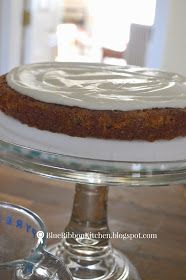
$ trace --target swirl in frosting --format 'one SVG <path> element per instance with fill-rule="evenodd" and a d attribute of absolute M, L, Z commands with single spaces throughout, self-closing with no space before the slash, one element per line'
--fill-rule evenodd
<path fill-rule="evenodd" d="M 144 68 L 128 66 L 125 67 L 101 64 L 75 63 L 49 62 L 47 63 L 40 63 L 25 65 L 15 68 L 8 73 L 6 77 L 8 85 L 13 89 L 22 94 L 43 102 L 63 105 L 74 106 L 96 110 L 116 110 L 125 111 L 141 109 L 160 108 L 182 108 L 186 107 L 186 78 L 176 74 Z"/>

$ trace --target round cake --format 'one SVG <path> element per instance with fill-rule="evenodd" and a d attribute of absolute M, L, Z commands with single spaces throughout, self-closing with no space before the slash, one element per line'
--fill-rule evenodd
<path fill-rule="evenodd" d="M 108 139 L 126 140 L 130 141 L 135 140 L 155 141 L 156 140 L 170 140 L 177 137 L 182 137 L 186 136 L 186 78 L 176 74 L 161 71 L 129 66 L 125 67 L 99 64 L 71 63 L 50 62 L 48 63 L 39 63 L 21 66 L 13 69 L 6 75 L 0 76 L 0 110 L 12 117 L 29 126 L 56 133 L 60 133 L 72 136 Z"/>

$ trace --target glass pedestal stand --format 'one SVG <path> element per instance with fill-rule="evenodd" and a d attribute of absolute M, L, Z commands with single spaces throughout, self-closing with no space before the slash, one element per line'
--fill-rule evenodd
<path fill-rule="evenodd" d="M 76 183 L 76 191 L 71 219 L 66 228 L 67 237 L 62 242 L 49 248 L 49 250 L 55 254 L 64 258 L 65 262 L 69 267 L 75 279 L 97 279 L 104 280 L 109 279 L 116 280 L 120 279 L 125 280 L 136 280 L 140 278 L 135 268 L 123 254 L 112 248 L 109 236 L 110 232 L 107 222 L 107 204 L 108 186 L 163 186 L 173 184 L 186 184 L 186 160 L 167 162 L 133 162 L 109 161 L 81 158 L 63 155 L 25 147 L 0 140 L 0 162 L 9 166 L 25 171 L 48 177 L 52 179 L 56 178 Z M 86 237 L 86 233 L 92 234 Z"/>

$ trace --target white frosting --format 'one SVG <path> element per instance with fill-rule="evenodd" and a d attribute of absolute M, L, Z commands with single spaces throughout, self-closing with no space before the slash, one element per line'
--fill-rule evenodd
<path fill-rule="evenodd" d="M 124 111 L 140 109 L 173 107 L 171 108 L 182 108 L 186 107 L 186 78 L 176 74 L 136 67 L 125 67 L 99 64 L 50 62 L 48 63 L 40 63 L 20 66 L 11 70 L 7 76 L 7 84 L 18 92 L 44 102 L 72 106 L 77 106 L 83 108 L 103 110 L 119 110 Z"/>

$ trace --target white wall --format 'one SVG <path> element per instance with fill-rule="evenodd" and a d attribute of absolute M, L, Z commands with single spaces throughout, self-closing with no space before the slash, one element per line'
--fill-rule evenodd
<path fill-rule="evenodd" d="M 171 71 L 180 73 L 181 74 L 186 75 L 186 1 L 184 0 L 172 0 L 171 2 L 170 11 L 169 15 L 168 22 L 167 34 L 165 42 L 165 48 L 162 66 L 163 69 Z"/>
<path fill-rule="evenodd" d="M 162 66 L 162 62 L 164 54 L 165 48 L 165 39 L 167 31 L 168 18 L 169 12 L 169 4 L 170 0 L 157 0 L 156 4 L 156 8 L 154 24 L 152 28 L 151 39 L 149 43 L 149 44 L 146 56 L 146 65 L 147 67 L 156 68 L 161 68 Z"/>
<path fill-rule="evenodd" d="M 22 36 L 22 28 L 23 6 L 23 0 L 1 0 L 0 3 L 0 75 L 7 72 L 14 67 L 18 66 L 21 62 L 21 58 Z"/>
<path fill-rule="evenodd" d="M 155 21 L 150 44 L 147 52 L 146 61 L 146 67 L 158 68 L 167 71 L 176 72 L 186 76 L 186 0 L 157 0 L 156 13 L 155 17 Z"/>

